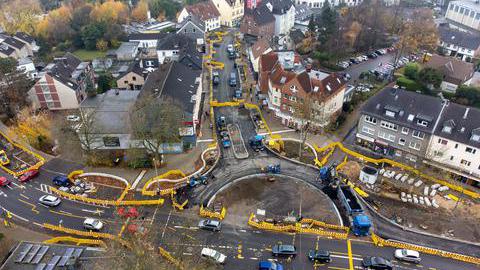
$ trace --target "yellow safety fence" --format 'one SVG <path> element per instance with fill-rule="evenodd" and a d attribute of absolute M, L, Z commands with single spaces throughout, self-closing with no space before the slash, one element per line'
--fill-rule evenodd
<path fill-rule="evenodd" d="M 201 205 L 199 213 L 201 217 L 217 218 L 215 219 L 223 220 L 225 217 L 227 212 L 225 207 L 222 207 L 222 208 L 221 212 L 216 212 L 210 211 L 204 208 L 203 205 Z"/>
<path fill-rule="evenodd" d="M 1 168 L 8 173 L 16 177 L 17 177 L 25 173 L 30 170 L 37 169 L 37 170 L 45 163 L 45 159 L 37 153 L 33 152 L 22 145 L 19 144 L 13 141 L 2 132 L 0 130 L 0 135 L 4 137 L 9 143 L 16 147 L 21 149 L 29 154 L 33 156 L 38 160 L 37 163 L 31 166 L 30 167 L 17 172 L 11 170 L 3 165 L 0 164 L 0 168 Z"/>
<path fill-rule="evenodd" d="M 350 228 L 348 227 L 332 224 L 325 223 L 325 222 L 307 218 L 305 218 L 300 221 L 301 224 L 306 224 L 310 225 L 310 227 L 316 226 L 325 228 L 329 229 L 345 231 L 347 233 L 349 233 Z"/>
<path fill-rule="evenodd" d="M 327 163 L 328 159 L 333 153 L 335 149 L 335 147 L 332 147 L 330 150 L 323 158 L 320 162 L 320 166 L 324 166 Z"/>
<path fill-rule="evenodd" d="M 93 239 L 79 238 L 68 236 L 59 236 L 61 237 L 56 237 L 49 239 L 45 240 L 43 243 L 49 244 L 64 243 L 74 243 L 77 245 L 99 246 L 105 248 L 106 248 L 106 245 L 104 241 L 97 239 Z"/>
<path fill-rule="evenodd" d="M 275 231 L 280 232 L 290 232 L 303 233 L 314 234 L 327 237 L 338 239 L 347 239 L 348 235 L 348 231 L 344 232 L 336 232 L 326 231 L 322 229 L 318 228 L 304 227 L 302 223 L 298 222 L 294 225 L 275 225 L 271 223 L 263 221 L 258 222 L 254 220 L 255 215 L 251 214 L 248 221 L 248 224 L 253 227 L 260 229 Z"/>
<path fill-rule="evenodd" d="M 348 156 L 346 155 L 343 161 L 338 166 L 337 164 L 336 170 L 338 171 L 342 169 L 346 164 L 348 161 Z"/>
<path fill-rule="evenodd" d="M 69 180 L 73 181 L 75 177 L 79 175 L 84 174 L 84 171 L 82 170 L 77 170 L 70 172 L 67 177 Z"/>
<path fill-rule="evenodd" d="M 184 208 L 187 204 L 188 202 L 188 198 L 187 201 L 186 199 L 184 203 L 180 204 L 177 202 L 175 197 L 176 191 L 172 190 L 171 195 L 172 206 L 175 208 L 173 209 L 184 210 Z"/>
<path fill-rule="evenodd" d="M 224 63 L 218 61 L 212 60 L 208 61 L 207 61 L 204 63 L 208 66 L 209 66 L 213 68 L 220 69 L 224 69 Z"/>
<path fill-rule="evenodd" d="M 319 146 L 314 145 L 315 150 L 320 153 L 332 147 L 337 147 L 346 154 L 365 161 L 370 163 L 379 164 L 384 163 L 394 167 L 397 167 L 410 172 L 419 176 L 420 177 L 431 181 L 448 187 L 453 190 L 460 192 L 469 196 L 475 199 L 480 198 L 480 194 L 471 190 L 467 189 L 462 186 L 456 185 L 448 182 L 444 180 L 438 179 L 422 172 L 412 167 L 401 163 L 396 161 L 385 158 L 377 159 L 366 156 L 356 152 L 347 148 L 340 142 L 335 142 L 321 148 L 317 147 Z"/>
<path fill-rule="evenodd" d="M 373 233 L 372 233 L 371 237 L 374 244 L 378 246 L 385 246 L 397 248 L 415 250 L 419 252 L 448 258 L 465 262 L 476 264 L 480 264 L 480 258 L 465 255 L 436 249 L 421 246 L 412 244 L 386 240 L 380 237 Z"/>
<path fill-rule="evenodd" d="M 130 244 L 126 241 L 114 235 L 106 233 L 102 233 L 90 231 L 82 231 L 69 228 L 61 226 L 59 226 L 47 223 L 44 223 L 43 226 L 44 228 L 56 231 L 73 235 L 77 235 L 87 237 L 96 238 L 109 239 L 113 240 L 118 241 L 122 244 L 130 248 Z"/>
<path fill-rule="evenodd" d="M 180 261 L 175 258 L 167 251 L 161 247 L 159 247 L 159 252 L 161 255 L 163 257 L 168 261 L 180 269 L 184 269 Z"/>
<path fill-rule="evenodd" d="M 145 205 L 161 205 L 164 203 L 164 199 L 160 198 L 155 200 L 136 200 L 122 201 L 118 200 L 114 201 L 115 200 L 109 200 L 89 198 L 74 194 L 71 194 L 67 192 L 61 191 L 51 186 L 50 190 L 54 193 L 62 197 L 67 198 L 71 200 L 80 201 L 91 204 L 105 205 L 120 206 Z"/>
<path fill-rule="evenodd" d="M 180 170 L 170 170 L 170 171 L 154 177 L 148 180 L 142 188 L 142 195 L 149 196 L 154 196 L 158 193 L 154 190 L 147 190 L 150 185 L 154 182 L 160 179 L 167 179 L 167 177 L 174 175 L 180 176 L 180 178 L 186 177 L 186 175 Z M 166 193 L 160 195 L 166 195 L 170 193 L 171 193 L 172 188 L 167 191 L 169 192 L 165 191 Z"/>

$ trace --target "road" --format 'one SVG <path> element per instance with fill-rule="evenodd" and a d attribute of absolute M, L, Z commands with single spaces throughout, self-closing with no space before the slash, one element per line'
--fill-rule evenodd
<path fill-rule="evenodd" d="M 225 223 L 221 232 L 217 233 L 201 230 L 196 226 L 201 218 L 194 211 L 176 212 L 168 203 L 159 207 L 145 207 L 139 208 L 144 221 L 152 225 L 155 243 L 161 245 L 178 257 L 198 256 L 202 247 L 212 247 L 228 255 L 226 269 L 256 269 L 259 260 L 272 259 L 271 254 L 272 245 L 279 243 L 295 244 L 299 255 L 293 260 L 279 259 L 289 269 L 319 269 L 348 270 L 360 268 L 361 259 L 365 256 L 379 255 L 393 260 L 393 249 L 378 247 L 372 244 L 369 239 L 337 240 L 321 238 L 314 235 L 296 234 L 283 234 L 253 229 L 247 226 L 247 217 L 244 217 L 244 222 L 233 224 Z M 43 222 L 81 230 L 84 217 L 96 217 L 106 222 L 105 232 L 116 234 L 120 231 L 121 221 L 115 214 L 115 208 L 91 205 L 64 199 L 60 206 L 53 208 L 44 207 L 38 203 L 38 197 L 49 193 L 49 186 L 53 177 L 60 174 L 64 175 L 83 166 L 66 160 L 54 159 L 43 166 L 39 176 L 26 184 L 21 184 L 16 180 L 8 187 L 0 187 L 0 206 L 13 214 L 14 223 L 40 231 L 45 231 L 41 226 Z M 316 180 L 317 170 L 304 166 L 300 166 L 265 152 L 255 153 L 247 146 L 250 158 L 240 160 L 235 158 L 230 149 L 222 152 L 222 158 L 213 172 L 216 180 L 211 180 L 208 186 L 201 186 L 191 192 L 192 201 L 200 203 L 211 198 L 220 189 L 240 177 L 260 173 L 260 168 L 273 163 L 281 163 L 282 173 L 288 176 L 308 182 L 313 187 L 321 189 L 323 184 Z M 461 270 L 479 269 L 477 266 L 439 257 L 422 254 L 423 261 L 420 265 L 416 265 L 395 261 L 396 269 Z M 222 101 L 230 101 L 233 93 L 228 84 L 228 75 L 233 67 L 233 61 L 227 59 L 225 46 L 232 41 L 232 36 L 227 36 L 221 47 L 216 49 L 218 60 L 225 63 L 225 68 L 221 73 L 221 83 L 214 90 L 215 99 Z M 216 116 L 225 114 L 228 123 L 237 123 L 240 127 L 244 140 L 255 134 L 255 129 L 246 109 L 234 107 L 215 108 Z M 333 260 L 330 264 L 315 266 L 305 258 L 308 250 L 317 248 L 331 251 Z M 0 176 L 8 176 L 5 172 L 0 172 Z M 367 65 L 368 62 L 357 66 Z M 416 239 L 410 239 L 413 243 Z"/>
<path fill-rule="evenodd" d="M 358 80 L 361 73 L 367 71 L 374 69 L 380 65 L 381 64 L 390 63 L 388 62 L 393 62 L 394 57 L 394 53 L 387 53 L 389 54 L 381 55 L 374 59 L 370 59 L 367 61 L 352 65 L 344 71 L 351 75 L 351 78 L 350 82 L 353 83 Z"/>

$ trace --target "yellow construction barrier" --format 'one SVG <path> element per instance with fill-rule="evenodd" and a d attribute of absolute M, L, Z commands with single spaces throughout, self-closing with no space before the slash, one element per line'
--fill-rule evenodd
<path fill-rule="evenodd" d="M 419 252 L 448 258 L 456 260 L 475 264 L 480 265 L 480 258 L 465 255 L 436 249 L 421 246 L 412 244 L 393 241 L 384 239 L 380 237 L 373 233 L 372 233 L 371 237 L 374 244 L 378 246 L 385 246 L 397 248 L 415 250 Z"/>
<path fill-rule="evenodd" d="M 332 224 L 325 223 L 325 222 L 307 218 L 305 218 L 300 221 L 301 224 L 309 224 L 310 226 L 311 227 L 316 226 L 325 228 L 329 229 L 345 231 L 347 233 L 349 232 L 350 228 L 348 227 Z"/>
<path fill-rule="evenodd" d="M 342 229 L 346 232 L 336 232 L 326 231 L 319 228 L 312 228 L 311 224 L 307 227 L 301 226 L 305 224 L 298 222 L 294 225 L 276 225 L 263 221 L 258 222 L 253 220 L 255 216 L 254 214 L 251 214 L 248 221 L 249 225 L 258 229 L 269 230 L 279 232 L 288 232 L 305 233 L 314 234 L 327 237 L 338 239 L 347 239 L 348 235 L 348 229 Z M 335 224 L 331 227 L 336 226 Z M 321 224 L 324 225 L 326 224 Z M 337 229 L 339 228 L 334 228 Z"/>
<path fill-rule="evenodd" d="M 67 192 L 61 191 L 51 186 L 50 190 L 54 193 L 62 197 L 67 198 L 71 200 L 80 201 L 91 204 L 105 205 L 120 206 L 145 205 L 161 205 L 164 203 L 164 199 L 161 198 L 156 200 L 136 200 L 126 201 L 97 199 L 84 197 L 79 195 L 71 194 Z"/>
<path fill-rule="evenodd" d="M 220 69 L 224 69 L 224 63 L 217 61 L 211 60 L 204 63 L 206 64 L 206 65 L 211 67 L 212 68 Z"/>
<path fill-rule="evenodd" d="M 4 166 L 0 164 L 0 168 L 1 168 L 8 173 L 16 177 L 17 177 L 25 173 L 30 170 L 37 169 L 37 170 L 45 163 L 45 159 L 41 156 L 40 155 L 13 141 L 2 132 L 0 132 L 0 135 L 4 137 L 9 143 L 18 148 L 22 149 L 22 151 L 26 152 L 31 155 L 35 157 L 38 160 L 37 163 L 23 170 L 15 172 Z"/>
<path fill-rule="evenodd" d="M 79 175 L 84 174 L 84 171 L 82 170 L 75 170 L 68 174 L 67 178 L 71 181 L 73 181 L 75 177 Z"/>
<path fill-rule="evenodd" d="M 44 228 L 56 231 L 73 235 L 77 235 L 87 237 L 96 238 L 109 239 L 113 240 L 118 241 L 124 245 L 130 247 L 130 244 L 124 240 L 114 235 L 106 233 L 102 233 L 89 231 L 82 231 L 69 228 L 61 226 L 59 226 L 47 223 L 44 223 L 43 226 Z"/>
<path fill-rule="evenodd" d="M 226 102 L 219 102 L 215 100 L 214 100 L 210 102 L 210 106 L 213 107 L 233 107 L 240 106 L 244 101 L 242 100 Z"/>
<path fill-rule="evenodd" d="M 159 247 L 159 252 L 161 255 L 163 257 L 168 261 L 180 269 L 184 269 L 184 268 L 179 260 L 175 259 L 170 253 L 161 247 Z"/>
<path fill-rule="evenodd" d="M 471 190 L 466 189 L 462 186 L 455 185 L 444 180 L 438 179 L 422 172 L 412 167 L 393 160 L 387 159 L 388 158 L 375 159 L 361 154 L 347 148 L 340 142 L 335 142 L 321 148 L 317 147 L 319 146 L 314 145 L 315 150 L 320 153 L 331 147 L 337 147 L 346 154 L 365 161 L 370 163 L 379 164 L 384 163 L 394 167 L 397 167 L 410 172 L 417 175 L 422 178 L 424 178 L 431 181 L 448 187 L 453 190 L 460 192 L 469 196 L 475 199 L 480 198 L 480 194 Z"/>
<path fill-rule="evenodd" d="M 56 237 L 49 239 L 45 240 L 43 243 L 49 244 L 64 243 L 74 243 L 79 246 L 82 245 L 95 246 L 99 246 L 105 248 L 106 248 L 106 245 L 104 241 L 96 239 L 74 238 L 76 237 L 66 236 L 59 236 L 61 237 Z"/>
<path fill-rule="evenodd" d="M 203 217 L 215 218 L 221 220 L 222 220 L 225 218 L 226 214 L 226 208 L 224 207 L 223 206 L 221 212 L 213 212 L 206 209 L 201 205 L 199 214 Z"/>
<path fill-rule="evenodd" d="M 336 170 L 338 171 L 342 169 L 346 164 L 348 161 L 348 156 L 346 155 L 343 161 L 338 166 L 337 164 Z"/>
<path fill-rule="evenodd" d="M 180 170 L 171 170 L 165 173 L 154 177 L 148 180 L 142 188 L 142 195 L 150 196 L 154 196 L 158 194 L 157 193 L 155 190 L 148 190 L 148 187 L 154 182 L 158 180 L 164 179 L 168 179 L 166 178 L 173 175 L 177 175 L 181 177 L 180 178 L 186 177 L 186 175 Z M 168 194 L 172 191 L 167 192 L 169 193 L 161 194 L 164 195 Z"/>
<path fill-rule="evenodd" d="M 175 196 L 176 193 L 175 190 L 172 190 L 171 195 L 172 206 L 175 208 L 173 209 L 184 210 L 184 208 L 187 204 L 188 202 L 188 198 L 187 201 L 186 199 L 184 203 L 180 204 L 176 201 Z"/>
<path fill-rule="evenodd" d="M 335 149 L 335 147 L 332 147 L 330 150 L 323 158 L 320 162 L 321 166 L 323 166 L 327 163 L 328 159 L 333 153 Z"/>

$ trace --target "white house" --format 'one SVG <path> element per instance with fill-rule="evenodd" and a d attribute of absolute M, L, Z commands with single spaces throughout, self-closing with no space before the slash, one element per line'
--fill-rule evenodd
<path fill-rule="evenodd" d="M 442 48 L 443 52 L 447 55 L 455 57 L 467 62 L 472 62 L 474 58 L 478 58 L 480 55 L 480 34 L 473 32 L 468 32 L 462 31 L 445 26 L 438 27 L 439 39 L 439 47 Z"/>
<path fill-rule="evenodd" d="M 129 42 L 137 43 L 138 41 L 138 47 L 141 48 L 146 48 L 151 49 L 151 48 L 155 49 L 157 46 L 158 40 L 162 38 L 162 37 L 166 35 L 165 33 L 134 33 L 129 35 Z"/>
<path fill-rule="evenodd" d="M 453 103 L 447 103 L 439 120 L 435 131 L 430 141 L 427 152 L 427 158 L 430 159 L 427 163 L 450 171 L 460 176 L 467 178 L 469 183 L 480 187 L 480 110 Z"/>
<path fill-rule="evenodd" d="M 220 24 L 224 26 L 231 27 L 239 25 L 243 17 L 244 13 L 244 0 L 212 0 L 212 1 L 216 7 L 220 14 Z"/>
<path fill-rule="evenodd" d="M 275 18 L 275 36 L 283 35 L 287 35 L 293 27 L 295 22 L 295 6 L 291 0 L 269 0 L 264 3 L 272 13 Z"/>
<path fill-rule="evenodd" d="M 220 28 L 220 13 L 212 1 L 208 0 L 210 1 L 199 2 L 195 4 L 186 6 L 184 7 L 178 16 L 177 20 L 179 24 L 189 17 L 195 17 L 203 23 L 205 27 L 205 31 L 211 31 Z"/>
<path fill-rule="evenodd" d="M 17 69 L 19 71 L 20 71 L 24 72 L 29 79 L 35 79 L 38 74 L 33 62 L 30 58 L 23 58 L 18 60 Z"/>
<path fill-rule="evenodd" d="M 476 30 L 480 30 L 480 5 L 473 0 L 460 0 L 454 1 L 449 2 L 449 3 L 445 17 L 448 21 L 454 24 L 455 26 L 466 30 L 471 29 Z"/>

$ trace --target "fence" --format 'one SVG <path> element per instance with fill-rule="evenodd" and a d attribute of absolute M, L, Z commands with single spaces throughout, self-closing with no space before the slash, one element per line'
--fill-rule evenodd
<path fill-rule="evenodd" d="M 102 246 L 100 247 L 106 248 L 106 245 L 104 241 L 96 239 L 74 238 L 76 237 L 66 236 L 61 236 L 59 237 L 55 237 L 44 241 L 43 243 L 50 244 L 63 243 L 67 242 L 68 243 L 74 243 L 77 245 Z"/>
<path fill-rule="evenodd" d="M 4 137 L 7 141 L 15 147 L 19 148 L 23 151 L 33 156 L 38 160 L 36 164 L 33 165 L 26 169 L 16 172 L 11 170 L 3 165 L 0 164 L 0 168 L 1 168 L 8 173 L 16 177 L 17 177 L 25 173 L 30 170 L 34 169 L 38 169 L 45 163 L 45 159 L 43 157 L 36 153 L 17 143 L 13 141 L 2 132 L 0 130 L 0 135 Z"/>
<path fill-rule="evenodd" d="M 259 222 L 254 220 L 255 215 L 251 213 L 248 223 L 251 226 L 259 229 L 268 230 L 279 232 L 290 232 L 305 233 L 314 234 L 327 237 L 338 239 L 347 239 L 348 235 L 348 230 L 342 233 L 340 232 L 336 232 L 326 231 L 319 228 L 303 227 L 301 222 L 298 222 L 294 225 L 276 225 L 268 222 L 262 221 Z M 337 225 L 332 225 L 335 226 Z M 337 226 L 340 227 L 342 226 Z"/>
<path fill-rule="evenodd" d="M 188 203 L 188 199 L 186 199 L 184 203 L 180 204 L 177 201 L 175 197 L 176 192 L 173 189 L 171 193 L 171 196 L 172 206 L 175 208 L 173 209 L 184 210 L 184 208 L 187 204 Z"/>
<path fill-rule="evenodd" d="M 180 269 L 184 269 L 184 267 L 182 266 L 180 261 L 176 259 L 167 251 L 161 247 L 159 247 L 159 252 L 161 255 L 163 257 L 168 261 Z"/>
<path fill-rule="evenodd" d="M 73 235 L 77 235 L 87 237 L 96 238 L 109 239 L 114 240 L 119 242 L 125 246 L 130 247 L 130 244 L 124 240 L 114 235 L 106 233 L 102 233 L 89 231 L 82 231 L 69 228 L 46 223 L 44 223 L 43 226 L 44 228 L 56 231 Z"/>
<path fill-rule="evenodd" d="M 223 206 L 221 212 L 216 212 L 210 211 L 204 208 L 202 204 L 199 211 L 200 216 L 204 217 L 215 218 L 221 220 L 222 220 L 225 218 L 226 214 L 226 208 L 224 207 Z"/>
<path fill-rule="evenodd" d="M 380 246 L 385 246 L 397 248 L 415 250 L 419 252 L 448 258 L 461 261 L 475 264 L 480 265 L 480 258 L 469 256 L 451 252 L 445 251 L 417 245 L 406 243 L 393 241 L 384 239 L 380 237 L 373 233 L 372 232 L 371 238 L 375 245 Z"/>
<path fill-rule="evenodd" d="M 97 199 L 84 197 L 79 195 L 71 194 L 67 192 L 61 191 L 51 186 L 50 190 L 60 196 L 67 198 L 71 200 L 80 201 L 91 204 L 105 205 L 120 206 L 143 205 L 161 205 L 164 203 L 164 199 L 162 198 L 155 200 L 129 200 L 131 201 L 111 200 Z"/>

